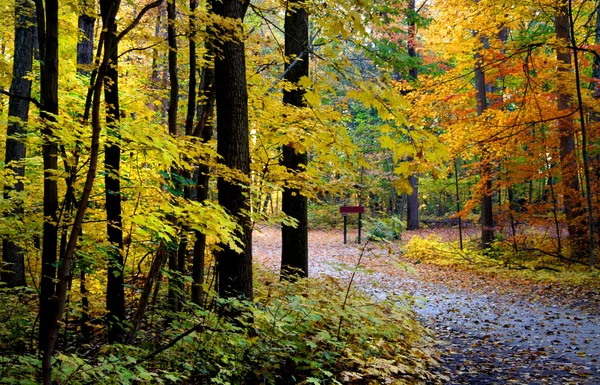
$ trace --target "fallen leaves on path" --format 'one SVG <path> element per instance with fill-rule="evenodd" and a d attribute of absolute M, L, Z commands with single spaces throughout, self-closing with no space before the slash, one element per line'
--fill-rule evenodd
<path fill-rule="evenodd" d="M 413 263 L 402 258 L 400 243 L 388 244 L 344 245 L 342 231 L 311 231 L 309 235 L 309 275 L 323 274 L 348 279 L 360 258 L 360 268 L 355 277 L 355 284 L 378 298 L 406 292 L 414 296 L 418 314 L 438 339 L 444 365 L 440 370 L 449 377 L 452 384 L 600 384 L 600 326 L 598 321 L 600 298 L 596 288 L 564 285 L 557 283 L 543 283 L 455 267 Z M 280 264 L 281 242 L 279 229 L 261 228 L 254 232 L 254 253 L 256 261 L 265 267 L 277 270 Z M 411 232 L 403 235 L 404 239 L 419 233 Z M 350 234 L 348 239 L 354 241 L 356 234 Z M 436 229 L 437 234 L 445 230 Z"/>

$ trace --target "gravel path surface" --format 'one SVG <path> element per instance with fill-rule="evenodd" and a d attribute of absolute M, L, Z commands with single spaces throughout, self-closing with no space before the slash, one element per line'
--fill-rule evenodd
<path fill-rule="evenodd" d="M 371 271 L 358 273 L 355 278 L 356 284 L 380 298 L 390 293 L 409 293 L 415 297 L 415 309 L 422 320 L 438 338 L 442 364 L 441 371 L 450 378 L 448 384 L 576 384 L 587 385 L 600 384 L 600 309 L 597 292 L 574 292 L 561 286 L 518 281 L 435 265 L 402 263 L 394 247 L 370 247 L 364 253 L 355 245 L 343 245 L 341 232 L 311 232 L 309 236 L 310 252 L 310 275 L 324 274 L 348 279 L 351 273 L 346 266 L 355 266 L 362 253 L 361 266 Z M 264 266 L 278 269 L 280 254 L 280 238 L 278 230 L 264 229 L 254 234 L 254 253 L 256 260 Z"/>

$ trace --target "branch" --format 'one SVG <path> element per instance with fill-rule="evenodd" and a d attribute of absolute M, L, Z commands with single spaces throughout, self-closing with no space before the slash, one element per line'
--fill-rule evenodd
<path fill-rule="evenodd" d="M 19 99 L 27 101 L 35 105 L 37 108 L 42 109 L 42 104 L 37 100 L 33 98 L 16 94 L 10 92 L 3 89 L 0 89 L 0 94 L 2 94 L 6 95 L 10 97 L 14 97 Z"/>
<path fill-rule="evenodd" d="M 145 14 L 152 9 L 157 7 L 161 5 L 163 1 L 164 0 L 157 0 L 145 6 L 139 13 L 130 25 L 121 32 L 117 37 L 117 42 L 121 41 L 131 30 L 137 26 Z"/>
<path fill-rule="evenodd" d="M 125 55 L 132 52 L 137 51 L 144 51 L 155 47 L 164 43 L 164 40 L 161 41 L 148 46 L 140 47 L 136 47 L 128 49 L 124 51 L 118 55 L 118 58 L 120 58 Z"/>

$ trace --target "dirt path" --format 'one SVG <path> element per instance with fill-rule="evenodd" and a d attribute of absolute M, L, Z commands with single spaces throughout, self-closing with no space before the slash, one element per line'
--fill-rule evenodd
<path fill-rule="evenodd" d="M 578 292 L 556 285 L 542 285 L 425 264 L 401 266 L 393 246 L 389 249 L 374 247 L 363 253 L 361 265 L 373 271 L 368 274 L 359 274 L 356 278 L 357 284 L 377 297 L 406 292 L 415 296 L 416 310 L 422 320 L 438 337 L 443 363 L 442 371 L 450 378 L 449 384 L 572 384 L 591 385 L 600 383 L 600 312 L 598 292 Z M 362 251 L 354 245 L 343 245 L 341 232 L 311 232 L 309 236 L 310 252 L 309 275 L 325 274 L 340 277 L 349 277 L 349 271 L 339 268 L 340 264 L 355 265 Z M 280 251 L 279 230 L 262 229 L 254 234 L 254 254 L 257 261 L 264 266 L 277 269 L 279 265 Z"/>

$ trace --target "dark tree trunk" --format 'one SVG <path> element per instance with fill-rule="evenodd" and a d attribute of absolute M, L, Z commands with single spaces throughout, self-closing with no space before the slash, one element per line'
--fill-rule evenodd
<path fill-rule="evenodd" d="M 104 81 L 104 91 L 107 131 L 107 142 L 104 147 L 105 151 L 105 192 L 107 224 L 107 237 L 111 246 L 107 254 L 108 260 L 107 278 L 106 307 L 108 312 L 109 330 L 108 337 L 110 342 L 117 342 L 121 340 L 125 332 L 123 324 L 125 320 L 125 303 L 123 271 L 123 254 L 122 210 L 120 184 L 120 169 L 121 151 L 119 145 L 119 130 L 120 110 L 118 90 L 118 48 L 116 24 L 113 24 L 113 30 L 105 32 L 105 41 L 106 47 L 112 49 Z M 103 9 L 103 13 L 108 11 Z"/>
<path fill-rule="evenodd" d="M 492 194 L 491 165 L 491 161 L 489 155 L 484 148 L 482 154 L 480 170 L 483 181 L 483 187 L 481 191 L 482 198 L 481 199 L 481 242 L 484 249 L 490 248 L 494 239 L 493 200 Z M 483 64 L 483 60 L 481 54 L 475 54 L 475 80 L 477 111 L 477 115 L 482 115 L 488 106 L 486 92 L 487 86 L 485 78 L 485 74 L 482 68 Z"/>
<path fill-rule="evenodd" d="M 232 36 L 232 40 L 216 41 L 215 77 L 217 112 L 217 134 L 218 138 L 217 151 L 222 158 L 223 165 L 250 177 L 249 135 L 245 56 L 245 48 L 243 42 Z M 241 240 L 241 249 L 240 253 L 224 243 L 217 256 L 219 287 L 219 296 L 224 297 L 234 297 L 241 296 L 247 299 L 252 299 L 252 232 L 249 214 L 250 208 L 247 182 L 234 182 L 220 177 L 217 183 L 219 204 L 225 208 L 238 222 L 240 229 L 235 235 Z M 237 24 L 236 28 L 243 28 L 242 21 L 248 5 L 237 0 L 224 0 L 221 2 L 213 1 L 213 12 L 219 16 L 232 19 Z M 223 31 L 231 36 L 233 31 Z"/>
<path fill-rule="evenodd" d="M 577 167 L 577 159 L 575 149 L 575 129 L 572 115 L 568 114 L 568 116 L 558 119 L 558 127 L 560 138 L 560 169 L 562 177 L 564 200 L 564 206 L 569 235 L 568 239 L 574 259 L 586 259 L 588 255 L 587 233 L 584 225 L 585 218 L 581 205 L 581 195 Z M 569 46 L 569 11 L 567 3 L 563 0 L 556 11 L 555 22 L 556 37 L 561 45 L 556 52 L 557 60 L 563 65 L 558 68 L 559 76 L 565 76 L 570 73 L 571 57 Z M 559 91 L 557 98 L 558 111 L 569 111 L 571 107 L 571 98 L 568 93 Z"/>
<path fill-rule="evenodd" d="M 77 70 L 80 75 L 90 75 L 91 71 L 91 67 L 93 60 L 94 31 L 95 19 L 93 15 L 93 9 L 91 9 L 92 0 L 85 0 L 82 5 L 83 9 L 81 14 L 78 19 L 78 28 L 83 37 L 78 41 L 77 50 Z"/>
<path fill-rule="evenodd" d="M 43 121 L 47 122 L 42 129 L 43 142 L 42 149 L 44 172 L 43 211 L 45 219 L 43 226 L 41 279 L 40 286 L 40 310 L 39 349 L 44 352 L 43 367 L 44 383 L 49 384 L 48 379 L 51 375 L 51 356 L 54 346 L 50 344 L 51 330 L 55 322 L 56 306 L 56 271 L 58 236 L 57 212 L 58 208 L 58 193 L 56 177 L 58 148 L 53 139 L 53 132 L 51 122 L 55 121 L 55 117 L 58 113 L 58 0 L 35 0 L 41 61 L 40 96 L 42 107 L 41 116 Z"/>
<path fill-rule="evenodd" d="M 83 35 L 78 42 L 77 49 L 77 73 L 82 76 L 88 76 L 92 73 L 94 32 L 95 20 L 91 8 L 91 0 L 83 1 L 83 8 L 82 13 L 78 19 L 78 27 L 81 34 Z M 88 340 L 91 334 L 91 329 L 88 324 L 89 320 L 89 304 L 86 273 L 87 266 L 84 260 L 79 260 L 80 276 L 81 310 L 81 316 L 80 320 L 81 326 L 81 331 L 84 341 Z M 72 186 L 74 182 L 77 165 L 72 171 L 69 183 L 69 190 L 73 190 Z"/>
<path fill-rule="evenodd" d="M 297 228 L 282 224 L 282 243 L 281 274 L 282 278 L 298 276 L 303 277 L 308 277 L 308 236 L 307 197 L 303 195 L 299 189 L 284 187 L 282 195 L 282 212 L 297 221 Z M 285 48 L 286 62 L 284 79 L 296 86 L 300 79 L 309 75 L 308 37 L 308 13 L 303 7 L 303 2 L 296 0 L 289 0 L 284 22 L 285 38 Z M 300 173 L 304 171 L 308 163 L 308 154 L 297 149 L 291 143 L 284 146 L 282 150 L 282 164 L 293 173 Z M 283 103 L 298 108 L 306 107 L 304 96 L 305 91 L 301 88 L 297 88 L 283 91 Z"/>
<path fill-rule="evenodd" d="M 213 114 L 215 101 L 214 78 L 214 69 L 207 67 L 203 69 L 201 82 L 199 87 L 200 91 L 206 98 L 206 102 L 198 107 L 198 123 L 196 126 L 194 135 L 202 137 L 203 144 L 211 140 L 213 133 L 213 128 L 210 122 Z M 192 300 L 195 304 L 201 305 L 202 303 L 204 278 L 205 274 L 204 270 L 206 242 L 206 234 L 196 231 L 195 235 L 196 239 L 194 246 L 193 269 L 192 273 L 193 277 Z M 197 191 L 197 201 L 203 203 L 208 199 L 209 185 L 209 167 L 205 165 L 201 165 L 198 170 Z M 206 51 L 212 52 L 210 48 Z"/>
<path fill-rule="evenodd" d="M 177 119 L 178 105 L 179 87 L 177 65 L 177 46 L 175 26 L 176 10 L 176 6 L 175 1 L 167 1 L 167 29 L 168 53 L 168 71 L 170 86 L 170 91 L 167 114 L 167 119 L 169 134 L 173 136 L 177 136 Z M 168 247 L 169 258 L 168 266 L 171 273 L 169 278 L 168 295 L 169 303 L 172 311 L 178 311 L 181 307 L 181 298 L 183 286 L 182 281 L 182 274 L 185 266 L 185 259 L 180 257 L 181 247 L 178 249 L 174 243 Z M 172 167 L 171 172 L 172 176 L 181 173 L 181 170 Z M 171 181 L 177 190 L 181 187 L 174 177 Z"/>
<path fill-rule="evenodd" d="M 415 174 L 409 176 L 408 180 L 412 188 L 412 193 L 408 196 L 407 203 L 407 230 L 417 230 L 419 227 L 419 216 L 418 209 L 419 205 L 418 194 L 418 176 Z M 417 38 L 416 34 L 415 5 L 415 0 L 409 0 L 408 9 L 409 9 L 408 22 L 409 35 L 408 42 L 408 56 L 416 60 L 417 56 L 416 48 Z M 415 64 L 409 71 L 409 76 L 412 81 L 416 81 L 418 77 L 418 69 Z"/>
<path fill-rule="evenodd" d="M 414 175 L 410 175 L 408 180 L 412 188 L 412 194 L 408 195 L 407 204 L 407 230 L 417 230 L 419 227 L 418 201 L 418 177 Z"/>
<path fill-rule="evenodd" d="M 29 109 L 29 101 L 25 99 L 31 96 L 31 80 L 24 77 L 32 70 L 33 48 L 33 23 L 35 19 L 35 9 L 28 0 L 17 0 L 15 6 L 15 32 L 14 43 L 13 76 L 10 88 L 11 95 L 17 95 L 23 97 L 11 96 L 9 100 L 8 116 L 18 118 L 18 121 L 8 121 L 5 158 L 5 165 L 13 171 L 16 176 L 23 177 L 25 170 L 22 161 L 26 157 L 25 132 L 25 125 L 28 121 Z M 15 243 L 9 239 L 3 239 L 2 258 L 4 264 L 1 275 L 1 280 L 9 287 L 26 286 L 24 256 L 23 250 Z M 21 192 L 25 187 L 20 179 L 14 186 L 4 186 L 4 200 L 11 200 L 11 192 Z M 22 202 L 15 197 L 13 209 L 4 215 L 19 217 L 23 215 Z"/>

